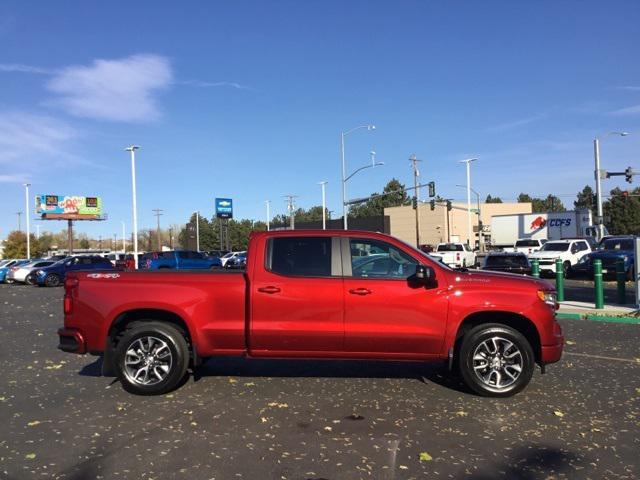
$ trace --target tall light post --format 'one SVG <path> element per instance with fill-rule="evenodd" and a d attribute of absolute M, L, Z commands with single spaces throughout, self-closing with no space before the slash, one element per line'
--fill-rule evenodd
<path fill-rule="evenodd" d="M 40 225 L 36 225 L 36 239 L 40 239 Z"/>
<path fill-rule="evenodd" d="M 477 201 L 477 206 L 478 228 L 478 238 L 479 248 L 482 253 L 483 249 L 484 251 L 483 246 L 481 228 L 481 218 L 480 199 L 480 195 L 477 191 L 472 188 L 469 188 L 476 197 Z M 456 187 L 467 188 L 466 185 L 457 184 Z"/>
<path fill-rule="evenodd" d="M 322 181 L 317 183 L 321 186 L 322 196 L 322 229 L 326 231 L 326 187 L 327 181 Z"/>
<path fill-rule="evenodd" d="M 22 212 L 20 211 L 18 212 L 16 212 L 18 225 L 18 231 L 21 231 L 21 218 Z"/>
<path fill-rule="evenodd" d="M 124 150 L 130 152 L 132 176 L 132 200 L 133 232 L 134 268 L 138 270 L 138 239 L 137 216 L 137 208 L 136 185 L 135 160 L 135 151 L 139 149 L 139 146 L 132 145 Z"/>
<path fill-rule="evenodd" d="M 594 152 L 595 168 L 594 172 L 596 187 L 597 210 L 598 238 L 601 239 L 604 235 L 603 208 L 602 193 L 601 185 L 602 173 L 600 167 L 600 148 L 599 146 L 600 140 L 597 136 L 593 141 L 594 147 Z M 601 137 L 605 138 L 611 135 L 626 136 L 630 134 L 627 132 L 624 131 L 620 132 L 609 132 Z"/>
<path fill-rule="evenodd" d="M 125 226 L 125 222 L 123 221 L 121 221 L 122 227 L 122 250 L 124 255 L 126 252 L 126 248 Z"/>
<path fill-rule="evenodd" d="M 266 200 L 265 202 L 266 208 L 266 230 L 269 231 L 270 229 L 270 206 L 271 202 L 270 200 Z"/>
<path fill-rule="evenodd" d="M 467 193 L 467 209 L 468 235 L 468 244 L 471 245 L 472 226 L 471 213 L 471 185 L 470 168 L 471 162 L 477 161 L 477 158 L 471 158 L 459 161 L 459 163 L 466 163 Z"/>
<path fill-rule="evenodd" d="M 349 134 L 357 130 L 362 129 L 367 129 L 368 131 L 375 130 L 375 125 L 362 125 L 353 128 L 345 132 L 341 132 L 341 151 L 342 173 L 342 193 L 343 215 L 343 222 L 344 230 L 347 230 L 348 226 L 347 217 L 346 190 L 346 182 L 353 174 L 357 173 L 357 171 L 348 177 L 347 177 L 346 173 L 345 150 L 345 137 Z"/>
<path fill-rule="evenodd" d="M 30 183 L 24 183 L 25 191 L 25 203 L 26 231 L 27 259 L 29 260 L 31 259 L 30 248 L 30 234 L 29 201 L 29 189 Z"/>
<path fill-rule="evenodd" d="M 200 253 L 200 242 L 199 223 L 199 211 L 195 211 L 196 217 L 196 251 Z"/>

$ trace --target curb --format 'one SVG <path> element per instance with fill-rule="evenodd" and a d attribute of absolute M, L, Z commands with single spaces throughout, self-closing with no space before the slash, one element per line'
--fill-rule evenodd
<path fill-rule="evenodd" d="M 572 313 L 556 312 L 556 318 L 576 320 L 583 320 L 605 322 L 612 323 L 635 324 L 640 324 L 640 317 L 620 316 L 601 315 L 590 313 Z"/>

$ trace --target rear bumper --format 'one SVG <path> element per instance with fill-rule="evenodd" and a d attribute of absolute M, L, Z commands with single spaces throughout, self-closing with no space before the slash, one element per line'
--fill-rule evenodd
<path fill-rule="evenodd" d="M 68 353 L 85 354 L 87 351 L 87 346 L 83 336 L 79 330 L 70 328 L 62 328 L 58 330 L 59 342 L 58 349 Z"/>

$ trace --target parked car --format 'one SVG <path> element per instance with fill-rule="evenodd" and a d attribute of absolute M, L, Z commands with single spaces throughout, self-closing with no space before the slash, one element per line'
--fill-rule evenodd
<path fill-rule="evenodd" d="M 586 278 L 593 279 L 593 266 L 592 257 L 595 252 L 591 252 L 591 253 L 584 255 L 576 264 L 571 267 L 571 273 L 572 277 L 579 278 Z"/>
<path fill-rule="evenodd" d="M 167 269 L 181 270 L 186 269 L 204 269 L 221 268 L 222 264 L 219 258 L 213 258 L 208 256 L 201 252 L 183 250 L 175 251 L 153 252 L 149 258 L 141 268 L 145 268 L 150 270 Z"/>
<path fill-rule="evenodd" d="M 225 266 L 227 261 L 243 253 L 247 253 L 244 251 L 237 251 L 235 252 L 229 252 L 222 256 L 220 259 L 222 267 L 224 267 Z"/>
<path fill-rule="evenodd" d="M 436 248 L 435 252 L 431 252 L 430 255 L 434 257 L 438 256 L 443 258 L 443 262 L 453 268 L 473 267 L 476 262 L 476 255 L 466 243 L 440 243 Z"/>
<path fill-rule="evenodd" d="M 96 256 L 76 256 L 61 260 L 43 268 L 36 270 L 36 284 L 39 286 L 53 287 L 61 285 L 69 272 L 83 270 L 115 270 L 110 261 L 104 257 L 95 255 Z"/>
<path fill-rule="evenodd" d="M 529 254 L 539 250 L 547 241 L 546 239 L 520 239 L 515 242 L 513 250 L 515 252 L 521 252 L 527 254 Z"/>
<path fill-rule="evenodd" d="M 230 252 L 227 250 L 212 250 L 210 251 L 204 252 L 207 256 L 212 257 L 220 258 Z"/>
<path fill-rule="evenodd" d="M 626 278 L 630 280 L 634 278 L 635 263 L 634 242 L 634 237 L 628 236 L 611 236 L 603 240 L 600 249 L 591 254 L 591 261 L 598 259 L 602 262 L 602 272 L 605 277 L 615 277 L 616 273 L 616 266 L 619 259 L 622 259 Z"/>
<path fill-rule="evenodd" d="M 591 248 L 588 242 L 584 239 L 565 239 L 567 240 L 548 241 L 540 250 L 529 255 L 529 260 L 538 260 L 541 274 L 550 274 L 556 272 L 556 259 L 562 260 L 563 270 L 565 277 L 570 276 L 572 267 L 585 255 L 591 253 Z"/>
<path fill-rule="evenodd" d="M 70 271 L 65 282 L 64 327 L 59 330 L 59 348 L 65 352 L 103 354 L 102 369 L 105 376 L 116 375 L 125 389 L 136 394 L 163 394 L 181 385 L 189 366 L 196 366 L 209 357 L 236 355 L 251 358 L 336 358 L 448 362 L 451 371 L 456 366 L 468 388 L 484 396 L 507 397 L 524 389 L 532 377 L 537 362 L 543 367 L 560 359 L 563 347 L 563 333 L 554 315 L 557 307 L 554 285 L 540 279 L 477 270 L 455 271 L 399 240 L 381 233 L 334 230 L 289 230 L 251 233 L 246 271 L 237 273 L 218 271 L 204 275 L 191 272 L 120 272 L 109 276 Z M 363 256 L 352 256 L 353 251 L 375 251 L 392 261 L 385 275 L 373 277 L 354 267 Z"/>
<path fill-rule="evenodd" d="M 12 267 L 16 267 L 28 262 L 28 260 L 24 259 L 10 259 L 4 266 L 0 267 L 0 283 L 5 283 L 7 279 L 7 275 Z"/>
<path fill-rule="evenodd" d="M 108 259 L 112 264 L 115 267 L 119 261 L 124 261 L 126 255 L 123 253 L 108 253 L 110 254 L 105 254 L 104 257 Z"/>
<path fill-rule="evenodd" d="M 51 265 L 56 262 L 50 260 L 36 259 L 18 266 L 11 269 L 8 275 L 14 282 L 21 283 L 25 283 L 32 286 L 35 282 L 35 273 L 37 269 Z"/>
<path fill-rule="evenodd" d="M 238 255 L 227 260 L 225 264 L 225 268 L 232 269 L 237 269 L 246 268 L 246 264 L 247 256 L 246 252 L 243 252 Z"/>
<path fill-rule="evenodd" d="M 482 266 L 482 270 L 487 270 L 521 274 L 527 275 L 531 274 L 531 267 L 529 261 L 524 253 L 508 252 L 490 252 L 485 258 Z"/>

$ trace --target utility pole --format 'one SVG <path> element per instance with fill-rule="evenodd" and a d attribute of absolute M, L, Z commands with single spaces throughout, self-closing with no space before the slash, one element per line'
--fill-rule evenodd
<path fill-rule="evenodd" d="M 25 207 L 26 211 L 25 215 L 26 219 L 26 247 L 27 259 L 29 260 L 31 259 L 30 238 L 30 223 L 29 216 L 30 212 L 29 203 L 29 189 L 30 183 L 24 183 L 25 191 Z"/>
<path fill-rule="evenodd" d="M 16 212 L 17 217 L 18 221 L 18 231 L 21 231 L 21 218 L 22 212 Z"/>
<path fill-rule="evenodd" d="M 266 206 L 266 230 L 269 231 L 270 229 L 270 206 L 271 202 L 270 200 L 266 200 L 265 202 Z"/>
<path fill-rule="evenodd" d="M 321 185 L 322 195 L 322 229 L 326 231 L 326 187 L 327 181 L 322 181 L 318 183 Z"/>
<path fill-rule="evenodd" d="M 154 214 L 157 218 L 157 245 L 158 251 L 162 250 L 161 240 L 160 221 L 160 217 L 162 214 L 163 210 L 161 209 L 153 209 Z"/>
<path fill-rule="evenodd" d="M 421 175 L 416 164 L 422 160 L 417 159 L 416 155 L 412 154 L 409 159 L 412 164 L 414 180 L 414 195 L 415 217 L 416 239 L 416 248 L 420 249 L 420 235 L 419 212 L 419 206 L 418 177 Z"/>
<path fill-rule="evenodd" d="M 130 152 L 132 177 L 132 206 L 133 232 L 133 241 L 134 269 L 138 269 L 138 237 L 137 214 L 137 204 L 136 181 L 135 158 L 135 151 L 141 147 L 132 145 L 124 150 Z"/>
<path fill-rule="evenodd" d="M 289 212 L 290 218 L 290 229 L 293 230 L 295 229 L 295 201 L 294 199 L 298 197 L 295 195 L 286 195 L 283 197 L 287 198 L 287 202 L 288 202 L 287 208 Z"/>

